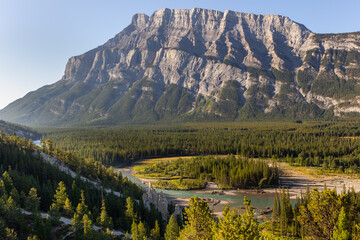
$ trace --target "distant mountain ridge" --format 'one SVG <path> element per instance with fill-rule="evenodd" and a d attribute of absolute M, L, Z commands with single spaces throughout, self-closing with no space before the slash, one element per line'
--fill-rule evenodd
<path fill-rule="evenodd" d="M 0 112 L 0 118 L 9 121 L 34 126 L 48 125 L 52 126 L 90 124 L 109 124 L 142 123 L 161 121 L 234 121 L 257 119 L 303 119 L 342 116 L 360 112 L 360 32 L 339 34 L 315 34 L 302 25 L 282 16 L 276 15 L 259 15 L 227 11 L 223 12 L 196 8 L 189 10 L 178 10 L 162 9 L 157 11 L 150 17 L 144 14 L 137 14 L 133 16 L 131 24 L 103 45 L 81 55 L 70 58 L 66 66 L 64 75 L 61 80 L 51 85 L 45 86 L 10 104 Z"/>

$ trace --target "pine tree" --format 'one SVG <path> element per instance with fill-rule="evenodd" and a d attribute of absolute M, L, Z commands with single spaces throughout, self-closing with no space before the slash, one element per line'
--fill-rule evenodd
<path fill-rule="evenodd" d="M 82 218 L 83 215 L 88 214 L 88 207 L 85 202 L 85 197 L 84 192 L 85 191 L 81 190 L 81 198 L 80 202 L 77 206 L 76 209 L 76 213 Z"/>
<path fill-rule="evenodd" d="M 147 238 L 146 229 L 144 224 L 143 224 L 141 220 L 138 225 L 134 220 L 131 226 L 131 235 L 132 233 L 131 239 L 134 240 L 146 240 Z"/>
<path fill-rule="evenodd" d="M 7 193 L 10 193 L 12 189 L 14 186 L 13 187 L 13 182 L 8 172 L 6 171 L 5 171 L 2 176 L 2 179 L 4 183 L 5 188 Z"/>
<path fill-rule="evenodd" d="M 80 232 L 82 228 L 83 227 L 81 223 L 82 219 L 82 218 L 79 214 L 75 212 L 73 216 L 72 221 L 73 229 L 77 231 L 78 232 Z"/>
<path fill-rule="evenodd" d="M 138 226 L 136 222 L 134 221 L 133 220 L 131 227 L 131 232 L 130 230 L 131 234 L 131 238 L 135 240 L 138 239 L 139 239 L 138 228 Z"/>
<path fill-rule="evenodd" d="M 293 215 L 293 211 L 290 199 L 289 191 L 285 192 L 285 188 L 284 190 L 283 188 L 281 196 L 282 200 L 281 201 L 281 205 L 280 222 L 281 232 L 283 235 L 287 235 L 288 233 L 288 228 L 289 224 L 292 224 Z"/>
<path fill-rule="evenodd" d="M 90 218 L 89 218 L 87 214 L 84 214 L 82 219 L 83 231 L 83 232 L 85 236 L 89 234 L 92 230 L 92 222 Z"/>
<path fill-rule="evenodd" d="M 223 211 L 223 218 L 219 219 L 219 223 L 215 223 L 214 226 L 213 230 L 214 234 L 214 239 L 223 240 L 233 240 L 240 239 L 241 235 L 241 223 L 242 221 L 236 209 L 234 209 L 232 214 L 228 205 L 226 205 Z"/>
<path fill-rule="evenodd" d="M 112 228 L 112 220 L 108 215 L 106 211 L 106 208 L 104 198 L 102 201 L 101 211 L 100 215 L 97 220 L 97 224 L 102 227 L 107 228 Z"/>
<path fill-rule="evenodd" d="M 40 197 L 37 196 L 37 189 L 33 188 L 31 188 L 25 202 L 25 208 L 30 211 L 37 211 L 39 209 L 40 203 Z"/>
<path fill-rule="evenodd" d="M 7 193 L 4 182 L 1 178 L 0 183 L 0 197 L 5 196 L 7 199 Z"/>
<path fill-rule="evenodd" d="M 169 220 L 168 224 L 166 228 L 165 235 L 165 240 L 170 240 L 177 239 L 179 237 L 179 233 L 180 229 L 176 220 L 174 216 L 174 214 L 172 214 Z"/>
<path fill-rule="evenodd" d="M 137 217 L 134 209 L 134 203 L 133 201 L 129 196 L 126 200 L 126 210 L 125 214 L 129 219 L 130 222 L 135 220 L 136 221 L 137 221 Z"/>
<path fill-rule="evenodd" d="M 246 213 L 242 214 L 241 217 L 241 227 L 240 225 L 241 233 L 242 235 L 240 239 L 249 240 L 255 240 L 260 239 L 259 227 L 259 223 L 258 222 L 254 217 L 255 214 L 253 209 L 252 209 L 250 200 L 247 199 L 247 197 L 244 197 L 244 204 L 246 209 Z"/>
<path fill-rule="evenodd" d="M 18 238 L 17 232 L 12 228 L 5 228 L 5 230 L 6 234 L 5 239 L 10 240 L 17 240 Z"/>
<path fill-rule="evenodd" d="M 196 195 L 190 199 L 189 208 L 186 207 L 184 217 L 186 221 L 185 225 L 183 230 L 181 230 L 179 239 L 212 239 L 212 231 L 208 231 L 210 230 L 213 224 L 214 220 L 212 215 L 212 211 L 209 208 L 206 202 L 202 201 L 199 201 L 198 197 Z"/>
<path fill-rule="evenodd" d="M 150 238 L 153 240 L 160 240 L 161 237 L 160 228 L 158 221 L 156 220 L 155 222 L 155 226 L 152 230 L 151 228 L 150 234 Z"/>
<path fill-rule="evenodd" d="M 342 208 L 339 215 L 338 220 L 333 233 L 333 239 L 340 240 L 349 240 L 350 238 L 350 234 L 348 230 L 348 221 L 344 206 Z"/>
<path fill-rule="evenodd" d="M 72 216 L 73 212 L 73 208 L 70 200 L 68 199 L 70 198 L 66 198 L 64 205 L 64 214 L 69 217 Z"/>
<path fill-rule="evenodd" d="M 10 192 L 10 195 L 14 200 L 17 206 L 20 206 L 20 201 L 21 203 L 20 199 L 20 195 L 18 191 L 15 187 L 13 187 Z"/>
<path fill-rule="evenodd" d="M 314 188 L 307 197 L 307 204 L 300 207 L 300 214 L 297 218 L 300 223 L 304 229 L 304 234 L 310 239 L 331 239 L 333 230 L 336 224 L 336 219 L 338 218 L 341 207 L 341 203 L 340 198 L 337 194 L 335 190 L 325 190 L 321 192 Z"/>
<path fill-rule="evenodd" d="M 139 238 L 137 239 L 142 240 L 146 240 L 147 238 L 147 232 L 144 224 L 141 220 L 138 225 L 138 236 Z"/>
<path fill-rule="evenodd" d="M 87 221 L 86 222 L 84 226 L 84 220 L 88 220 L 89 220 L 90 211 L 89 213 L 88 208 L 88 207 L 85 202 L 85 197 L 83 189 L 81 192 L 81 199 L 77 207 L 76 206 L 76 211 L 73 216 L 72 221 L 73 227 L 76 231 L 77 236 L 79 237 L 81 233 L 82 233 L 85 231 L 84 227 L 89 225 L 89 222 Z M 85 219 L 84 218 L 85 214 L 86 215 Z"/>
<path fill-rule="evenodd" d="M 61 212 L 63 211 L 65 204 L 66 200 L 68 197 L 67 192 L 66 194 L 66 189 L 65 185 L 61 180 L 58 185 L 58 187 L 56 190 L 56 194 L 55 192 L 53 203 L 50 208 L 53 209 L 57 209 Z"/>
<path fill-rule="evenodd" d="M 271 221 L 272 232 L 274 233 L 275 228 L 275 224 L 277 221 L 279 217 L 280 208 L 279 197 L 277 192 L 275 189 L 275 194 L 273 206 L 273 209 Z"/>

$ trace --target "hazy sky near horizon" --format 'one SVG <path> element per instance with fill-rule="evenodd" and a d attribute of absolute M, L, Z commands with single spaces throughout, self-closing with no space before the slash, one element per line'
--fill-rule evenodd
<path fill-rule="evenodd" d="M 278 14 L 286 16 L 297 22 L 303 24 L 312 31 L 318 33 L 332 33 L 360 31 L 360 0 L 354 0 L 291 0 L 183 0 L 179 1 L 169 0 L 132 0 L 128 1 L 110 0 L 0 0 L 0 109 L 29 92 L 37 89 L 42 86 L 54 83 L 62 77 L 68 59 L 72 56 L 81 54 L 102 44 L 125 28 L 130 23 L 132 15 L 136 13 L 143 13 L 150 15 L 156 10 L 161 8 L 186 9 L 197 7 L 224 11 L 228 9 L 241 12 L 260 14 Z"/>

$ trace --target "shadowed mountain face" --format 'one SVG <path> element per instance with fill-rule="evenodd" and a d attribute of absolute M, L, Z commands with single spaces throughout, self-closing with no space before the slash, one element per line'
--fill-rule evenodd
<path fill-rule="evenodd" d="M 33 126 L 52 125 L 105 124 L 144 123 L 158 121 L 186 121 L 223 120 L 230 121 L 256 119 L 296 119 L 319 118 L 326 116 L 341 116 L 354 112 L 360 112 L 360 85 L 360 33 L 334 34 L 314 34 L 302 25 L 292 21 L 286 17 L 275 15 L 258 15 L 227 11 L 223 12 L 203 9 L 181 10 L 161 9 L 149 17 L 141 13 L 134 16 L 130 25 L 103 45 L 81 55 L 69 59 L 62 79 L 54 84 L 43 87 L 10 104 L 0 112 L 0 119 Z"/>

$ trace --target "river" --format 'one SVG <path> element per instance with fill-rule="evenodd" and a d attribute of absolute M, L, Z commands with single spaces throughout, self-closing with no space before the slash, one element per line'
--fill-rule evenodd
<path fill-rule="evenodd" d="M 245 205 L 243 203 L 245 195 L 250 201 L 251 199 L 251 204 L 255 209 L 256 214 L 268 207 L 272 207 L 273 205 L 274 194 L 270 193 L 264 193 L 264 194 L 252 192 L 245 193 L 241 191 L 223 191 L 226 193 L 223 195 L 218 195 L 209 193 L 209 190 L 183 191 L 178 190 L 174 190 L 154 189 L 158 192 L 162 191 L 167 197 L 169 201 L 173 201 L 180 205 L 186 205 L 186 200 L 196 195 L 200 198 L 210 198 L 221 201 L 221 204 L 215 205 L 216 206 L 209 205 L 212 210 L 216 213 L 222 212 L 223 207 L 224 209 L 224 204 L 230 205 L 230 207 L 234 207 L 239 209 Z M 145 191 L 148 187 L 148 186 L 141 182 L 138 178 L 134 177 L 128 169 L 116 168 L 121 172 L 123 176 L 142 187 Z"/>

